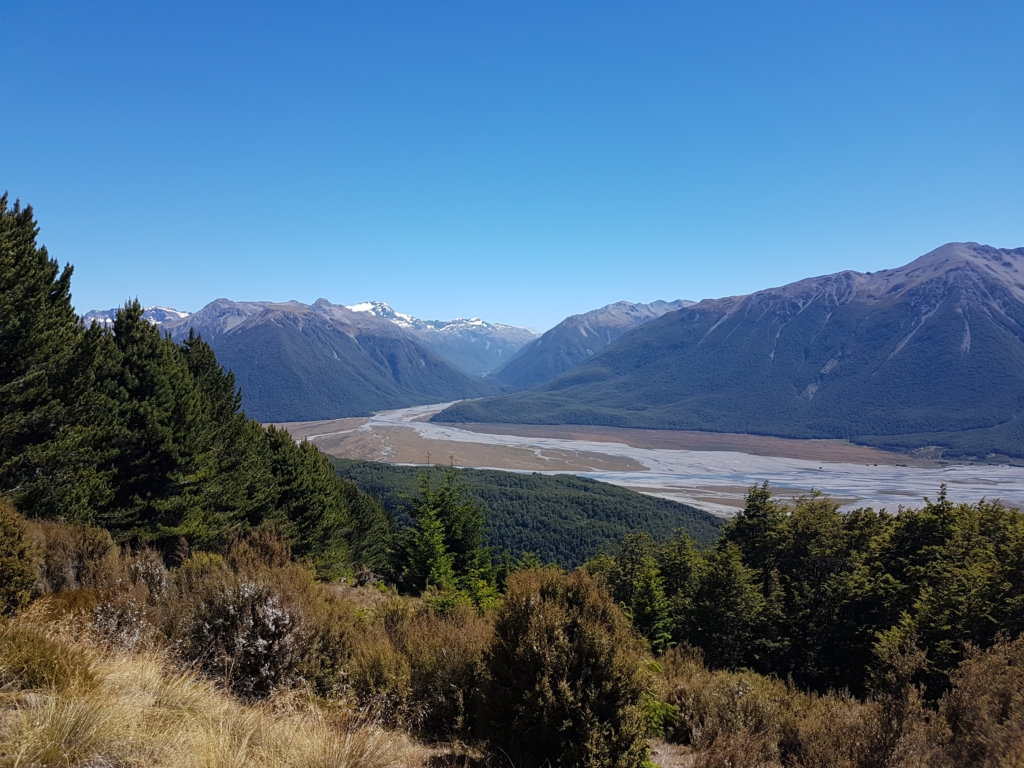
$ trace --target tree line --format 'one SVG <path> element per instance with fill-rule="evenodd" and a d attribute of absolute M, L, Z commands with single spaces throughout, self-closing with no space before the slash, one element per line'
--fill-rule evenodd
<path fill-rule="evenodd" d="M 377 501 L 338 477 L 327 459 L 312 445 L 295 443 L 287 433 L 245 417 L 233 375 L 223 370 L 209 345 L 193 333 L 179 345 L 143 319 L 137 299 L 122 307 L 109 327 L 82 324 L 71 302 L 71 265 L 61 268 L 37 242 L 38 229 L 31 206 L 9 205 L 7 194 L 0 197 L 0 418 L 0 491 L 29 516 L 102 526 L 120 541 L 145 542 L 173 559 L 182 547 L 219 550 L 244 531 L 270 526 L 326 577 L 357 568 L 383 568 L 392 521 Z"/>
<path fill-rule="evenodd" d="M 917 509 L 901 509 L 894 513 L 864 509 L 841 514 L 838 503 L 824 496 L 807 496 L 787 505 L 775 500 L 767 484 L 751 488 L 744 510 L 725 527 L 717 544 L 702 553 L 684 532 L 660 543 L 641 532 L 626 537 L 617 551 L 593 558 L 583 567 L 602 578 L 655 650 L 683 644 L 699 648 L 710 668 L 732 670 L 747 669 L 793 681 L 807 691 L 847 690 L 865 696 L 886 673 L 891 660 L 913 648 L 925 654 L 915 676 L 935 698 L 948 686 L 950 672 L 963 660 L 969 648 L 989 648 L 1000 636 L 1015 637 L 1024 631 L 1024 515 L 997 502 L 953 504 L 944 492 Z"/>

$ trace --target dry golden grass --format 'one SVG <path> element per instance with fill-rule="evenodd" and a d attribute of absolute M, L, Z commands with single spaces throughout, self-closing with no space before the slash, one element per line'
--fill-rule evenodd
<path fill-rule="evenodd" d="M 50 646 L 80 659 L 87 656 L 91 674 L 77 682 L 52 685 L 45 680 L 31 687 L 13 679 L 0 690 L 0 767 L 130 766 L 232 768 L 259 766 L 309 768 L 408 768 L 421 764 L 425 751 L 405 736 L 384 729 L 345 707 L 321 708 L 299 694 L 255 705 L 239 704 L 208 682 L 174 670 L 159 654 L 106 651 L 82 641 L 69 641 L 50 636 Z M 6 660 L 0 649 L 0 668 Z"/>

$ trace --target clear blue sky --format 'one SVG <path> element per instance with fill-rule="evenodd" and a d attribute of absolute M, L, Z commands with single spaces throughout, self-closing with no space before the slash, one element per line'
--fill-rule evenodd
<path fill-rule="evenodd" d="M 974 240 L 1002 247 L 1024 247 L 1024 2 L 1000 2 L 490 2 L 230 3 L 0 1 L 0 188 L 34 205 L 51 255 L 75 265 L 74 298 L 79 311 L 116 305 L 128 298 L 193 310 L 216 298 L 353 302 L 376 298 L 424 318 L 471 316 L 545 329 L 568 315 L 621 299 L 639 301 L 731 295 L 847 268 L 864 271 L 896 266 L 951 240 Z"/>

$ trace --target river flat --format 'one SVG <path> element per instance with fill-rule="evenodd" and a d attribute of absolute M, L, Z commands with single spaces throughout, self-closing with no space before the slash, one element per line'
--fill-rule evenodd
<path fill-rule="evenodd" d="M 865 506 L 895 510 L 900 506 L 918 506 L 925 496 L 936 497 L 942 484 L 947 484 L 949 498 L 960 503 L 996 498 L 1012 506 L 1024 506 L 1024 467 L 977 464 L 945 464 L 835 441 L 808 441 L 750 436 L 596 428 L 434 424 L 427 420 L 450 404 L 444 403 L 378 413 L 369 418 L 283 424 L 296 439 L 309 439 L 330 455 L 407 464 L 436 463 L 478 468 L 577 474 L 697 506 L 724 517 L 736 514 L 749 486 L 768 481 L 782 499 L 818 491 L 834 497 L 847 510 Z"/>

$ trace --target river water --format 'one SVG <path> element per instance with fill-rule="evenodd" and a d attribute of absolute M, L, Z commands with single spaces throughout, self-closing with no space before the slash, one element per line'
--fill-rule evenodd
<path fill-rule="evenodd" d="M 918 506 L 925 495 L 934 498 L 945 483 L 952 501 L 976 502 L 982 498 L 999 499 L 1012 506 L 1024 506 L 1024 468 L 1002 465 L 956 465 L 926 468 L 908 466 L 852 464 L 755 455 L 734 451 L 704 451 L 638 448 L 621 443 L 480 433 L 421 420 L 449 405 L 436 404 L 374 414 L 362 429 L 378 427 L 412 429 L 428 440 L 489 444 L 538 451 L 550 449 L 596 453 L 632 459 L 645 467 L 645 471 L 621 472 L 577 472 L 573 473 L 688 503 L 720 515 L 734 514 L 746 488 L 767 481 L 784 496 L 817 490 L 844 501 L 844 509 L 868 506 L 894 511 L 900 506 Z"/>

